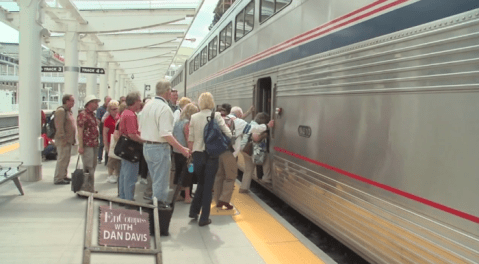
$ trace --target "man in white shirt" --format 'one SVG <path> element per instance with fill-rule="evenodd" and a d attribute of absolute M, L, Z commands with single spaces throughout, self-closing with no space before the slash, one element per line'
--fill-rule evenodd
<path fill-rule="evenodd" d="M 156 97 L 148 102 L 143 108 L 139 123 L 139 129 L 145 142 L 143 146 L 143 153 L 149 169 L 152 180 L 153 197 L 157 198 L 160 204 L 166 205 L 166 202 L 168 194 L 169 178 L 171 163 L 171 153 L 170 145 L 180 151 L 184 156 L 189 157 L 190 153 L 189 149 L 182 146 L 178 142 L 172 135 L 173 127 L 173 114 L 168 103 L 171 91 L 171 83 L 165 80 L 161 80 L 156 85 Z"/>
<path fill-rule="evenodd" d="M 243 113 L 242 109 L 238 106 L 235 106 L 231 108 L 231 113 L 227 116 L 234 120 L 235 130 L 235 134 L 236 140 L 234 146 L 233 144 L 234 151 L 233 153 L 234 157 L 237 157 L 240 151 L 240 146 L 243 135 L 245 128 L 249 125 L 246 121 L 242 119 Z"/>

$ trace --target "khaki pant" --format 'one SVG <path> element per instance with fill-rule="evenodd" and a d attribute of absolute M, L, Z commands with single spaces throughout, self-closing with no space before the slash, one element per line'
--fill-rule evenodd
<path fill-rule="evenodd" d="M 262 181 L 264 182 L 271 183 L 272 179 L 272 165 L 271 161 L 272 161 L 270 157 L 270 153 L 268 153 L 265 158 L 264 162 L 262 166 L 263 168 L 263 174 Z"/>
<path fill-rule="evenodd" d="M 240 188 L 241 189 L 245 190 L 249 190 L 252 178 L 256 178 L 256 176 L 254 176 L 255 170 L 255 166 L 252 160 L 252 157 L 242 152 L 243 157 L 244 159 L 245 167 Z"/>
<path fill-rule="evenodd" d="M 237 172 L 238 168 L 236 159 L 231 151 L 227 151 L 219 156 L 219 160 L 218 169 L 215 177 L 214 190 L 214 202 L 222 201 L 228 203 L 230 202 L 232 195 L 235 181 L 237 177 Z"/>
<path fill-rule="evenodd" d="M 67 170 L 70 162 L 72 145 L 67 143 L 67 145 L 66 146 L 62 146 L 62 142 L 58 142 L 56 145 L 57 151 L 57 161 L 54 176 L 54 183 L 59 182 L 66 178 L 67 176 Z"/>
<path fill-rule="evenodd" d="M 256 179 L 255 170 L 256 166 L 253 162 L 252 157 L 247 155 L 244 153 L 242 153 L 244 158 L 245 166 L 245 170 L 243 174 L 242 183 L 240 187 L 240 189 L 247 190 L 249 190 L 252 178 Z M 271 183 L 272 181 L 272 166 L 271 159 L 269 156 L 269 152 L 265 157 L 265 159 L 262 166 L 263 168 L 263 174 L 262 181 L 267 183 Z"/>
<path fill-rule="evenodd" d="M 81 188 L 81 190 L 90 192 L 94 192 L 94 174 L 96 169 L 97 163 L 98 147 L 84 147 L 84 152 L 82 156 L 81 154 L 82 159 L 84 174 L 85 176 L 83 184 Z"/>

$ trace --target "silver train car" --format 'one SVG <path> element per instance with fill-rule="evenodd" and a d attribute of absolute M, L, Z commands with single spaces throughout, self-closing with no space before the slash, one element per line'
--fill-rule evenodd
<path fill-rule="evenodd" d="M 252 103 L 258 111 L 268 112 L 276 122 L 270 137 L 270 154 L 273 158 L 273 183 L 269 188 L 280 198 L 369 261 L 375 263 L 479 263 L 479 255 L 479 91 L 479 0 L 242 0 L 236 2 L 223 16 L 183 67 L 181 82 L 176 82 L 175 88 L 195 100 L 203 91 L 211 91 L 217 104 L 228 103 L 247 109 Z"/>

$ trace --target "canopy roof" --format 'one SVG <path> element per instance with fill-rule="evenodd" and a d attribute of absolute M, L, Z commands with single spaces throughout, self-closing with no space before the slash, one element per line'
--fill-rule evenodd
<path fill-rule="evenodd" d="M 45 15 L 41 26 L 51 31 L 51 36 L 44 39 L 44 45 L 57 53 L 64 55 L 65 47 L 64 34 L 68 31 L 77 31 L 80 35 L 78 48 L 80 64 L 86 61 L 86 51 L 95 49 L 98 53 L 98 62 L 106 61 L 115 63 L 115 67 L 123 74 L 128 76 L 141 75 L 131 81 L 134 85 L 140 88 L 147 79 L 156 80 L 163 78 L 177 53 L 194 19 L 204 0 L 156 0 L 152 1 L 92 0 L 87 1 L 65 0 L 47 0 L 41 2 Z M 19 26 L 19 8 L 16 1 L 0 1 L 0 21 L 18 30 Z"/>

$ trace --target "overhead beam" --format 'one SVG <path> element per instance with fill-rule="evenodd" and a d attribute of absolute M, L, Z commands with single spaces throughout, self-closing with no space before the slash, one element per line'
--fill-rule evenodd
<path fill-rule="evenodd" d="M 131 54 L 122 56 L 114 56 L 114 60 L 118 62 L 128 62 L 139 61 L 156 58 L 171 58 L 174 52 L 174 50 L 173 50 L 168 51 L 168 52 L 153 56 L 149 56 L 153 54 L 139 54 L 135 55 Z"/>
<path fill-rule="evenodd" d="M 136 39 L 106 38 L 103 37 L 99 39 L 102 44 L 98 46 L 97 51 L 119 51 L 135 49 L 146 48 L 150 46 L 165 44 L 170 43 L 176 40 L 178 38 L 174 37 L 174 38 L 166 36 L 167 37 L 152 37 L 139 40 L 140 39 Z M 48 37 L 49 46 L 53 48 L 65 48 L 65 41 L 63 36 Z M 89 50 L 87 46 L 82 45 L 78 45 L 79 51 L 84 51 Z"/>
<path fill-rule="evenodd" d="M 165 65 L 164 63 L 162 67 L 161 65 L 156 67 L 155 69 L 151 70 L 139 71 L 136 69 L 130 69 L 129 74 L 144 74 L 154 72 L 162 71 L 165 67 L 166 63 Z"/>
<path fill-rule="evenodd" d="M 57 0 L 63 8 L 67 9 L 71 15 L 79 24 L 83 25 L 87 25 L 88 23 L 88 21 L 82 17 L 82 16 L 79 11 L 73 3 L 69 0 Z"/>
<path fill-rule="evenodd" d="M 19 30 L 19 12 L 10 12 L 0 6 L 0 21 L 17 30 Z"/>
<path fill-rule="evenodd" d="M 168 59 L 167 61 L 163 61 L 159 63 L 157 63 L 146 65 L 141 66 L 137 67 L 125 68 L 119 67 L 122 69 L 131 70 L 136 69 L 147 68 L 151 68 L 153 66 L 168 65 L 170 61 Z"/>
<path fill-rule="evenodd" d="M 171 61 L 171 56 L 170 58 L 152 59 L 144 60 L 142 61 L 126 62 L 119 63 L 119 66 L 124 69 L 128 69 L 137 68 L 143 67 L 147 65 L 157 65 L 160 63 L 169 64 Z"/>

